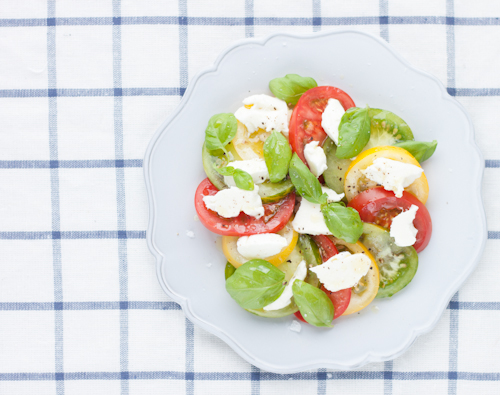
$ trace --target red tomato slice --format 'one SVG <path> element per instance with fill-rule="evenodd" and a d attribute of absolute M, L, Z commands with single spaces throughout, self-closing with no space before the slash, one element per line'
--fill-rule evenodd
<path fill-rule="evenodd" d="M 323 286 L 320 288 L 328 295 L 332 302 L 335 308 L 334 313 L 334 319 L 335 319 L 342 315 L 345 311 L 349 305 L 352 293 L 350 288 L 345 289 L 334 292 L 330 292 Z"/>
<path fill-rule="evenodd" d="M 289 140 L 292 148 L 305 164 L 307 163 L 303 152 L 306 144 L 314 140 L 322 144 L 327 136 L 321 125 L 322 118 L 322 114 L 330 98 L 337 99 L 341 103 L 345 110 L 355 106 L 354 102 L 347 93 L 337 88 L 330 86 L 321 86 L 309 90 L 302 95 L 295 108 L 292 115 L 289 127 Z"/>
<path fill-rule="evenodd" d="M 214 195 L 219 191 L 207 178 L 201 182 L 196 191 L 195 198 L 195 207 L 199 218 L 203 225 L 209 230 L 215 233 L 226 236 L 245 236 L 263 233 L 274 233 L 280 231 L 288 222 L 292 216 L 295 203 L 295 192 L 289 194 L 277 202 L 273 203 L 263 204 L 265 212 L 263 217 L 258 219 L 241 212 L 238 217 L 230 218 L 225 218 L 219 215 L 214 211 L 207 209 L 203 200 L 203 196 Z"/>
<path fill-rule="evenodd" d="M 338 251 L 334 243 L 325 235 L 319 235 L 317 236 L 311 236 L 312 238 L 318 246 L 319 247 L 323 262 L 325 262 L 332 257 L 337 254 L 338 254 Z"/>
<path fill-rule="evenodd" d="M 342 315 L 348 306 L 351 298 L 351 289 L 349 288 L 333 292 L 328 291 L 322 284 L 321 288 L 330 298 L 334 306 L 334 315 L 333 319 L 335 319 Z M 318 246 L 319 247 L 323 262 L 324 262 L 339 253 L 334 243 L 326 235 L 319 235 L 317 236 L 311 236 Z M 299 311 L 294 314 L 300 321 L 306 322 Z"/>
<path fill-rule="evenodd" d="M 411 193 L 404 191 L 402 198 L 397 198 L 392 191 L 387 191 L 382 187 L 372 188 L 360 193 L 350 201 L 348 206 L 356 209 L 359 213 L 362 221 L 375 224 L 390 230 L 392 219 L 403 211 L 407 210 L 413 205 L 419 206 L 413 223 L 418 231 L 415 244 L 413 246 L 417 252 L 421 252 L 428 244 L 431 237 L 432 229 L 432 223 L 430 215 L 424 204 Z"/>

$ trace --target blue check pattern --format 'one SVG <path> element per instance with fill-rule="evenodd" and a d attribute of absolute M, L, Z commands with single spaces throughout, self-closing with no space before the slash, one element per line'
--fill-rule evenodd
<path fill-rule="evenodd" d="M 313 0 L 308 2 L 244 0 L 213 2 L 180 0 L 32 1 L 21 7 L 18 1 L 5 0 L 0 10 L 0 159 L 0 347 L 0 394 L 253 394 L 400 394 L 427 393 L 438 394 L 500 394 L 500 343 L 497 329 L 500 323 L 500 296 L 495 292 L 500 271 L 496 252 L 500 238 L 500 205 L 496 197 L 499 192 L 500 142 L 498 134 L 500 95 L 500 8 L 485 0 L 423 0 L 416 5 L 395 0 Z M 306 32 L 326 30 L 345 25 L 378 34 L 419 67 L 439 76 L 451 94 L 464 104 L 476 124 L 476 138 L 486 158 L 484 193 L 489 225 L 487 250 L 475 274 L 452 299 L 436 330 L 418 340 L 408 353 L 393 361 L 371 364 L 351 372 L 320 370 L 286 375 L 270 374 L 246 363 L 221 341 L 185 320 L 180 307 L 163 293 L 156 281 L 154 263 L 145 245 L 147 209 L 142 176 L 142 159 L 147 143 L 161 121 L 175 108 L 194 73 L 211 63 L 224 47 L 239 38 L 264 36 L 276 31 Z"/>

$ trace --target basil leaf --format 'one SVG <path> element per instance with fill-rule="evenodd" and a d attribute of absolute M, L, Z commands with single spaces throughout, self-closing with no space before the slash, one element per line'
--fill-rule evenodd
<path fill-rule="evenodd" d="M 395 146 L 400 147 L 405 149 L 409 152 L 421 163 L 430 158 L 434 153 L 436 149 L 437 145 L 437 140 L 430 142 L 406 141 L 394 144 Z"/>
<path fill-rule="evenodd" d="M 315 326 L 322 327 L 333 327 L 332 323 L 334 315 L 334 307 L 332 302 L 325 292 L 303 281 L 296 279 L 292 287 L 295 302 L 298 307 L 303 318 L 309 323 Z"/>
<path fill-rule="evenodd" d="M 252 176 L 248 173 L 240 169 L 236 169 L 235 168 L 233 177 L 236 185 L 240 189 L 252 191 L 254 188 L 254 184 Z"/>
<path fill-rule="evenodd" d="M 269 86 L 272 93 L 278 98 L 287 102 L 287 103 L 295 105 L 303 94 L 308 90 L 317 87 L 317 83 L 313 78 L 307 77 L 302 77 L 296 74 L 288 74 L 282 78 L 276 78 L 270 81 Z"/>
<path fill-rule="evenodd" d="M 312 203 L 319 204 L 325 204 L 327 201 L 327 195 L 322 192 L 321 185 L 317 178 L 316 178 L 298 156 L 295 152 L 290 163 L 289 172 L 291 181 L 301 196 Z"/>
<path fill-rule="evenodd" d="M 285 178 L 288 172 L 290 161 L 292 157 L 292 151 L 288 141 L 280 132 L 274 131 L 270 135 L 266 140 L 263 148 L 265 161 L 269 172 L 271 182 L 276 183 Z"/>
<path fill-rule="evenodd" d="M 234 167 L 230 166 L 227 166 L 219 168 L 214 164 L 214 167 L 216 171 L 220 174 L 224 176 L 231 176 L 233 175 L 235 171 Z"/>
<path fill-rule="evenodd" d="M 226 280 L 233 275 L 236 270 L 236 268 L 228 261 L 226 264 L 225 270 L 224 275 L 225 273 L 225 278 Z"/>
<path fill-rule="evenodd" d="M 286 286 L 283 283 L 285 278 L 285 274 L 267 261 L 260 259 L 254 259 L 249 261 L 237 268 L 233 275 L 226 280 L 226 289 L 232 298 L 242 307 L 246 309 L 260 309 L 276 300 L 281 294 Z"/>
<path fill-rule="evenodd" d="M 338 203 L 329 203 L 321 208 L 327 227 L 334 236 L 343 240 L 349 243 L 356 243 L 363 232 L 363 223 L 360 218 L 359 213 L 354 209 L 350 207 L 346 207 Z"/>
<path fill-rule="evenodd" d="M 224 176 L 233 176 L 236 186 L 241 189 L 248 190 L 252 191 L 254 188 L 254 184 L 252 176 L 248 173 L 243 170 L 235 168 L 231 166 L 227 166 L 219 168 L 214 165 L 215 170 L 220 174 Z"/>
<path fill-rule="evenodd" d="M 368 108 L 367 106 L 365 109 L 355 108 L 348 109 L 342 117 L 339 127 L 339 142 L 336 153 L 336 156 L 341 159 L 345 159 L 353 157 L 359 154 L 369 141 L 371 125 Z"/>
<path fill-rule="evenodd" d="M 208 150 L 214 150 L 221 149 L 227 153 L 225 148 L 228 143 L 232 141 L 236 134 L 237 130 L 237 121 L 233 113 L 222 113 L 221 114 L 217 114 L 211 117 L 205 132 L 205 145 Z"/>

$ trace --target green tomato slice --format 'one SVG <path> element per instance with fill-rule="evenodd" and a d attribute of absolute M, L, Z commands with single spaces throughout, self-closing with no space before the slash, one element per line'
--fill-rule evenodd
<path fill-rule="evenodd" d="M 203 144 L 202 151 L 202 161 L 205 173 L 209 179 L 216 188 L 220 190 L 227 188 L 227 186 L 224 181 L 224 177 L 215 170 L 214 166 L 220 168 L 226 166 L 230 162 L 222 150 L 218 150 L 212 151 L 206 148 L 205 144 Z M 229 143 L 226 148 L 228 152 L 232 153 L 231 147 L 233 143 Z"/>
<path fill-rule="evenodd" d="M 337 148 L 334 142 L 329 138 L 325 142 L 323 146 L 327 161 L 327 165 L 328 167 L 323 174 L 326 185 L 337 193 L 344 193 L 344 182 L 345 174 L 351 163 L 351 159 L 341 159 L 336 156 L 336 152 Z"/>
<path fill-rule="evenodd" d="M 393 145 L 398 142 L 415 139 L 410 128 L 404 120 L 395 114 L 389 111 L 380 109 L 370 108 L 369 115 L 371 120 L 370 139 L 363 151 L 378 146 L 382 146 Z"/>
<path fill-rule="evenodd" d="M 310 254 L 309 252 L 303 253 L 303 251 L 298 244 L 296 247 L 285 261 L 277 268 L 285 273 L 285 281 L 290 281 L 298 266 L 302 260 L 306 260 L 307 266 L 314 265 L 315 267 L 318 263 L 317 259 L 321 262 L 321 260 L 318 249 L 317 253 L 317 257 L 314 257 L 314 253 Z M 292 303 L 282 309 L 267 311 L 263 309 L 245 309 L 248 311 L 256 315 L 268 318 L 279 318 L 293 314 L 299 310 L 292 298 Z M 318 288 L 319 282 L 315 274 L 309 271 L 305 281 Z M 236 270 L 230 262 L 227 262 L 225 269 L 225 279 L 229 278 Z M 314 243 L 314 245 L 317 250 L 317 246 Z"/>
<path fill-rule="evenodd" d="M 270 203 L 278 201 L 283 198 L 294 190 L 294 186 L 290 179 L 287 178 L 277 183 L 273 183 L 269 181 L 265 181 L 264 183 L 258 185 L 259 187 L 259 194 L 262 200 L 262 203 Z"/>
<path fill-rule="evenodd" d="M 388 231 L 376 225 L 364 223 L 364 230 L 362 235 L 359 239 L 372 254 L 377 262 L 380 273 L 380 286 L 376 297 L 379 298 L 389 297 L 400 291 L 410 283 L 416 273 L 418 266 L 418 255 L 413 247 L 400 247 L 395 244 L 393 239 Z"/>

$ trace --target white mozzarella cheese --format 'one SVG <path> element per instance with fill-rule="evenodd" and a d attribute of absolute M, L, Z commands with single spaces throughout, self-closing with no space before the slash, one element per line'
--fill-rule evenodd
<path fill-rule="evenodd" d="M 287 306 L 291 303 L 291 299 L 293 296 L 292 286 L 296 279 L 304 280 L 307 275 L 307 266 L 304 260 L 299 263 L 294 274 L 280 296 L 275 301 L 268 305 L 263 308 L 265 311 L 277 310 L 281 309 Z"/>
<path fill-rule="evenodd" d="M 269 173 L 264 159 L 257 158 L 253 158 L 253 159 L 238 161 L 231 162 L 227 165 L 233 167 L 236 169 L 240 169 L 250 174 L 253 180 L 254 184 L 260 184 L 269 179 Z M 234 178 L 231 176 L 224 176 L 224 180 L 227 186 L 235 186 Z"/>
<path fill-rule="evenodd" d="M 228 218 L 237 217 L 242 210 L 245 214 L 259 218 L 264 215 L 264 210 L 261 198 L 258 194 L 259 187 L 256 184 L 253 191 L 248 191 L 235 187 L 231 187 L 228 189 L 224 189 L 211 196 L 204 196 L 203 200 L 207 208 L 216 212 L 223 217 Z"/>
<path fill-rule="evenodd" d="M 240 237 L 237 241 L 237 251 L 244 257 L 248 259 L 256 259 L 254 258 L 265 259 L 281 252 L 288 244 L 288 242 L 286 238 L 278 234 L 274 234 L 259 234 Z"/>
<path fill-rule="evenodd" d="M 352 254 L 346 251 L 338 254 L 332 257 L 321 265 L 309 269 L 317 274 L 318 278 L 328 291 L 335 292 L 344 289 L 350 288 L 356 285 L 362 277 L 366 275 L 372 264 L 371 258 L 362 253 Z"/>
<path fill-rule="evenodd" d="M 253 133 L 259 129 L 264 129 L 269 132 L 274 130 L 288 134 L 288 117 L 289 111 L 286 102 L 277 98 L 262 94 L 251 96 L 243 100 L 244 106 L 239 108 L 234 114 L 237 119 L 247 127 L 249 134 Z"/>
<path fill-rule="evenodd" d="M 390 236 L 395 239 L 395 244 L 401 247 L 412 246 L 416 241 L 416 237 L 418 230 L 414 227 L 413 222 L 415 218 L 418 207 L 419 206 L 413 205 L 408 210 L 401 213 L 393 218 L 390 229 Z"/>
<path fill-rule="evenodd" d="M 323 173 L 327 168 L 327 159 L 323 149 L 319 144 L 318 141 L 313 141 L 305 145 L 304 154 L 306 159 L 312 173 L 317 177 L 323 174 Z"/>
<path fill-rule="evenodd" d="M 322 115 L 322 120 L 321 124 L 323 128 L 329 137 L 338 145 L 339 133 L 339 126 L 341 119 L 345 112 L 344 108 L 338 100 L 330 98 L 326 107 Z"/>
<path fill-rule="evenodd" d="M 302 234 L 319 235 L 330 235 L 332 234 L 327 227 L 319 204 L 312 203 L 303 198 L 302 198 L 300 206 L 292 223 L 293 229 L 297 232 Z M 322 187 L 323 193 L 327 193 L 329 203 L 340 201 L 344 196 L 344 194 L 338 194 L 334 191 L 326 187 Z"/>
<path fill-rule="evenodd" d="M 402 197 L 403 190 L 414 182 L 418 178 L 422 175 L 423 169 L 418 166 L 401 162 L 395 160 L 384 158 L 378 158 L 374 160 L 372 165 L 368 166 L 365 170 L 360 170 L 364 175 L 371 180 L 383 186 L 386 190 L 395 192 L 396 197 Z"/>

